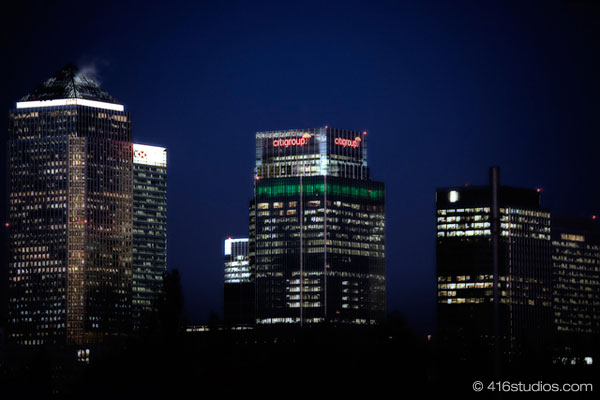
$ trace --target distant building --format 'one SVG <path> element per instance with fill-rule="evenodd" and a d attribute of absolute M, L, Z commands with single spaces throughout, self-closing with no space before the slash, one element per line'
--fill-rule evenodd
<path fill-rule="evenodd" d="M 323 127 L 322 128 L 263 132 L 256 133 L 255 197 L 250 204 L 250 257 L 255 276 L 256 324 L 310 324 L 327 322 L 337 324 L 376 324 L 385 316 L 385 202 L 384 183 L 371 181 L 367 161 L 367 132 L 352 131 Z"/>
<path fill-rule="evenodd" d="M 159 302 L 163 291 L 163 277 L 166 272 L 167 264 L 167 150 L 163 147 L 151 146 L 133 143 L 133 169 L 134 175 L 133 198 L 133 289 L 132 308 L 134 327 L 136 331 L 151 326 L 157 318 Z"/>
<path fill-rule="evenodd" d="M 126 336 L 131 329 L 133 166 L 130 116 L 115 99 L 72 65 L 68 65 L 19 101 L 9 115 L 8 170 L 9 214 L 8 315 L 8 338 L 11 342 L 25 345 L 98 343 L 106 339 Z"/>
<path fill-rule="evenodd" d="M 499 348 L 499 354 L 513 358 L 530 356 L 543 358 L 550 347 L 552 324 L 552 290 L 551 225 L 550 212 L 540 206 L 540 191 L 499 185 L 499 175 L 497 180 L 492 179 L 487 186 L 450 187 L 438 189 L 436 193 L 437 223 L 437 316 L 438 330 L 444 347 L 460 355 L 489 356 L 496 344 Z M 494 258 L 496 258 L 498 275 L 494 276 Z M 495 257 L 494 240 L 497 244 L 497 253 Z"/>
<path fill-rule="evenodd" d="M 552 215 L 552 224 L 553 300 L 554 311 L 553 315 L 557 337 L 557 360 L 564 360 L 568 363 L 583 363 L 586 359 L 598 361 L 600 345 L 600 233 L 597 222 L 589 218 L 561 215 Z"/>
<path fill-rule="evenodd" d="M 224 320 L 226 324 L 230 326 L 251 325 L 254 323 L 254 275 L 250 268 L 249 257 L 249 247 L 248 238 L 227 238 L 224 243 L 224 255 L 225 259 L 224 270 Z"/>

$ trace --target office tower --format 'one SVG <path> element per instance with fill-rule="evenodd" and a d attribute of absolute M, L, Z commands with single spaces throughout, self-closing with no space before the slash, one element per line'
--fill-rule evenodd
<path fill-rule="evenodd" d="M 126 335 L 130 328 L 132 273 L 132 203 L 133 173 L 130 116 L 116 100 L 72 65 L 68 65 L 19 101 L 9 115 L 8 170 L 9 204 L 9 280 L 8 307 L 9 339 L 14 343 L 29 345 L 46 344 L 89 344 Z"/>
<path fill-rule="evenodd" d="M 548 348 L 551 328 L 551 264 L 550 213 L 540 207 L 540 191 L 499 185 L 499 168 L 491 168 L 490 186 L 451 187 L 438 189 L 436 194 L 437 216 L 437 314 L 438 331 L 445 348 L 461 356 L 491 356 L 494 348 L 499 352 L 494 356 L 512 359 L 526 356 L 539 357 Z"/>
<path fill-rule="evenodd" d="M 557 356 L 563 361 L 579 363 L 598 359 L 600 347 L 600 234 L 597 221 L 590 218 L 562 215 L 552 215 L 553 302 L 554 314 L 554 323 L 557 335 Z"/>
<path fill-rule="evenodd" d="M 159 303 L 163 292 L 163 277 L 166 272 L 167 251 L 167 153 L 166 148 L 133 143 L 133 176 L 134 181 L 133 192 L 133 292 L 132 304 L 134 331 L 149 329 L 157 320 Z"/>
<path fill-rule="evenodd" d="M 251 325 L 254 323 L 254 276 L 250 268 L 249 257 L 249 244 L 248 238 L 229 238 L 224 241 L 224 255 L 225 259 L 224 276 L 224 321 L 228 326 Z"/>
<path fill-rule="evenodd" d="M 375 324 L 385 315 L 385 203 L 384 184 L 370 179 L 367 161 L 367 133 L 325 127 L 312 129 L 258 132 L 256 138 L 255 196 L 250 205 L 250 258 L 255 272 L 256 320 L 257 324 L 273 324 L 284 323 L 300 325 L 325 322 L 337 324 Z"/>

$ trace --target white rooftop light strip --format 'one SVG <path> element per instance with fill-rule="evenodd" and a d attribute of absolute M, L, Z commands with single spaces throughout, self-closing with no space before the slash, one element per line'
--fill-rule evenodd
<path fill-rule="evenodd" d="M 140 164 L 144 165 L 166 167 L 167 165 L 167 149 L 163 147 L 153 146 L 133 143 L 133 160 L 134 164 Z"/>
<path fill-rule="evenodd" d="M 18 102 L 16 104 L 17 109 L 36 108 L 52 107 L 61 106 L 78 105 L 96 108 L 118 111 L 124 111 L 124 106 L 119 104 L 108 103 L 90 100 L 75 98 L 71 98 L 67 99 L 60 99 L 36 101 Z"/>

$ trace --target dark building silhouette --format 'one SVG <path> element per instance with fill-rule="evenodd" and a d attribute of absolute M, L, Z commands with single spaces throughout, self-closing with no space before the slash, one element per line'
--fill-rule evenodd
<path fill-rule="evenodd" d="M 119 103 L 73 65 L 68 65 L 19 101 L 9 115 L 8 172 L 9 199 L 8 336 L 10 342 L 27 345 L 52 344 L 86 344 L 99 342 L 109 337 L 122 337 L 129 332 L 131 324 L 132 252 L 132 207 L 133 171 L 130 116 Z"/>
<path fill-rule="evenodd" d="M 553 315 L 557 341 L 555 362 L 563 364 L 588 364 L 599 361 L 600 335 L 600 233 L 597 222 L 590 218 L 562 215 L 552 215 L 553 303 Z"/>
<path fill-rule="evenodd" d="M 254 325 L 254 275 L 250 268 L 248 238 L 229 238 L 224 241 L 224 255 L 225 259 L 224 270 L 224 321 L 229 326 Z"/>
<path fill-rule="evenodd" d="M 438 189 L 436 193 L 437 223 L 437 314 L 438 334 L 445 350 L 463 358 L 491 357 L 495 355 L 504 359 L 544 358 L 550 347 L 552 324 L 552 279 L 550 212 L 540 206 L 540 191 L 499 185 L 499 169 L 492 169 L 492 178 L 489 186 L 452 187 Z"/>
<path fill-rule="evenodd" d="M 385 316 L 385 202 L 384 183 L 371 181 L 367 161 L 367 133 L 325 127 L 313 129 L 260 132 L 256 134 L 255 196 L 250 205 L 250 260 L 255 274 L 256 324 L 310 324 L 326 322 L 346 324 L 375 324 Z"/>
<path fill-rule="evenodd" d="M 157 318 L 160 299 L 163 293 L 163 277 L 166 272 L 167 264 L 167 153 L 166 148 L 133 143 L 133 170 L 134 174 L 133 203 L 133 281 L 132 314 L 135 331 L 144 330 L 151 327 Z"/>

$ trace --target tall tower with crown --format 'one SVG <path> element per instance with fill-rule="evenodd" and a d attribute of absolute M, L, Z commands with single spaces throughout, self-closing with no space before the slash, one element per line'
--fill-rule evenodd
<path fill-rule="evenodd" d="M 101 342 L 109 338 L 125 336 L 129 331 L 131 322 L 133 169 L 130 116 L 116 100 L 70 63 L 20 100 L 9 114 L 8 174 L 9 194 L 8 338 L 11 342 L 24 345 L 61 344 L 87 345 Z"/>

